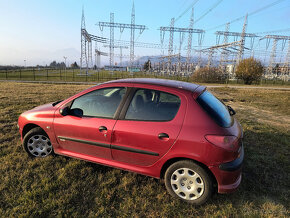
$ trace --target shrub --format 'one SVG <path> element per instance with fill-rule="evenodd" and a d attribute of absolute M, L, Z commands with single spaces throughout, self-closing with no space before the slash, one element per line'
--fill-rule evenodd
<path fill-rule="evenodd" d="M 225 74 L 218 68 L 214 67 L 208 68 L 209 67 L 204 67 L 199 69 L 194 72 L 191 78 L 191 81 L 196 82 L 213 83 L 225 83 L 227 78 Z"/>
<path fill-rule="evenodd" d="M 251 57 L 243 60 L 238 64 L 236 71 L 236 76 L 238 79 L 242 79 L 244 82 L 244 84 L 248 84 L 248 85 L 252 84 L 252 82 L 260 80 L 263 73 L 263 67 L 260 61 L 257 60 Z"/>

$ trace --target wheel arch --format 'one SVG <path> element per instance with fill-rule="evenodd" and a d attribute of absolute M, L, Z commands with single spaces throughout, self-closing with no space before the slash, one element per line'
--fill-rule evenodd
<path fill-rule="evenodd" d="M 193 159 L 181 157 L 175 157 L 177 158 L 173 158 L 166 161 L 163 165 L 160 172 L 160 179 L 162 179 L 163 181 L 165 173 L 169 166 L 176 162 L 184 160 L 190 160 L 192 161 L 204 169 L 212 179 L 212 181 L 214 186 L 214 190 L 217 191 L 218 185 L 217 181 L 214 175 L 208 167 L 204 164 L 200 162 Z"/>
<path fill-rule="evenodd" d="M 27 133 L 32 129 L 37 127 L 42 129 L 44 131 L 41 127 L 37 125 L 32 123 L 29 123 L 25 125 L 22 131 L 22 137 L 24 138 Z"/>

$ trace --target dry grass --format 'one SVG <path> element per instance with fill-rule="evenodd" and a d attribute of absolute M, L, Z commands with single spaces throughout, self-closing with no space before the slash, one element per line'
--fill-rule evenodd
<path fill-rule="evenodd" d="M 289 91 L 217 88 L 211 89 L 215 94 L 236 109 L 238 118 L 243 126 L 245 134 L 245 149 L 246 153 L 242 184 L 237 192 L 227 195 L 214 195 L 212 200 L 202 207 L 195 207 L 171 198 L 167 193 L 163 184 L 155 179 L 74 159 L 59 156 L 42 159 L 30 159 L 21 148 L 19 136 L 16 125 L 19 114 L 37 105 L 65 98 L 90 86 L 84 85 L 29 84 L 6 82 L 0 82 L 0 89 L 0 194 L 0 217 L 37 216 L 122 216 L 153 217 L 159 216 L 166 217 L 205 216 L 209 217 L 252 216 L 285 217 L 289 216 L 290 172 L 289 152 L 290 148 L 289 119 Z"/>

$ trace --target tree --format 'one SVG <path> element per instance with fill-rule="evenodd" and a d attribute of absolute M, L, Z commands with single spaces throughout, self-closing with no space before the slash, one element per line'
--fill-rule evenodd
<path fill-rule="evenodd" d="M 149 59 L 148 61 L 144 63 L 144 67 L 143 67 L 145 71 L 149 71 L 151 68 L 151 62 Z"/>
<path fill-rule="evenodd" d="M 204 68 L 200 68 L 194 72 L 191 78 L 191 81 L 196 82 L 214 83 L 225 83 L 226 79 L 226 75 L 219 69 L 215 67 L 202 67 Z"/>
<path fill-rule="evenodd" d="M 73 69 L 79 68 L 78 64 L 76 63 L 78 62 L 75 62 L 71 64 L 71 68 L 75 68 Z"/>
<path fill-rule="evenodd" d="M 252 82 L 260 80 L 264 69 L 260 61 L 257 60 L 252 57 L 242 60 L 238 65 L 236 71 L 236 76 L 238 79 L 242 79 L 244 82 L 244 84 L 248 84 L 248 85 L 252 84 Z"/>

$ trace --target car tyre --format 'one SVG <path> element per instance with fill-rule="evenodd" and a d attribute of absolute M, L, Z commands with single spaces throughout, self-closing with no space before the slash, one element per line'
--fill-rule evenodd
<path fill-rule="evenodd" d="M 206 202 L 211 196 L 213 189 L 213 185 L 212 180 L 206 170 L 194 162 L 189 160 L 179 161 L 174 163 L 168 167 L 165 173 L 165 185 L 167 190 L 173 197 L 178 198 L 186 202 L 197 205 L 200 205 Z"/>
<path fill-rule="evenodd" d="M 23 143 L 24 150 L 28 153 L 29 156 L 34 158 L 36 157 L 40 158 L 39 157 L 43 158 L 48 156 L 53 153 L 53 148 L 50 140 L 48 136 L 45 132 L 44 130 L 39 127 L 37 127 L 32 129 L 24 136 Z"/>

